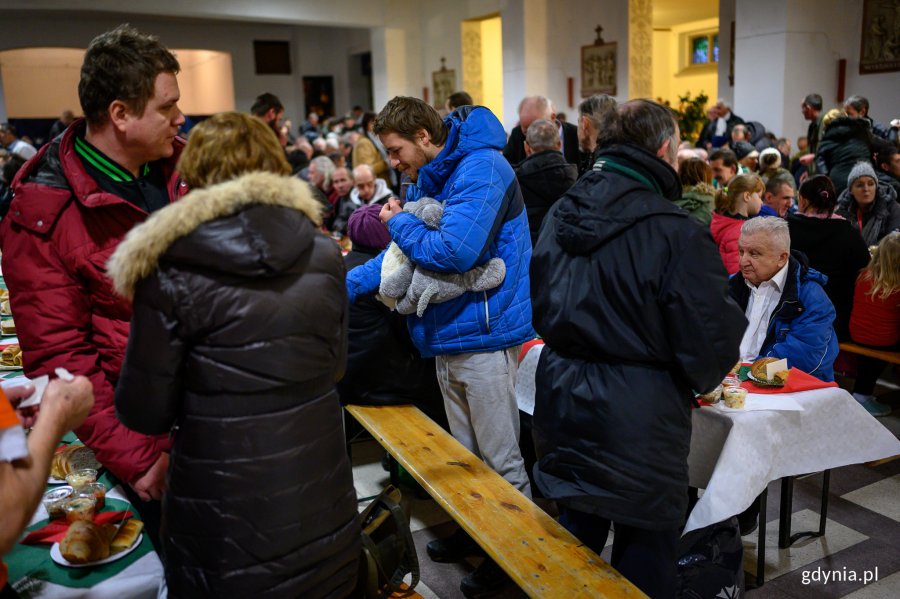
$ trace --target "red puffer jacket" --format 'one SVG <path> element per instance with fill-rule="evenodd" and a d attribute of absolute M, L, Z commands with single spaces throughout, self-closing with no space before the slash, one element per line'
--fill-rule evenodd
<path fill-rule="evenodd" d="M 742 226 L 746 219 L 732 217 L 714 213 L 710 225 L 711 234 L 718 247 L 724 265 L 728 274 L 733 274 L 739 271 L 739 262 L 738 243 Z"/>
<path fill-rule="evenodd" d="M 57 366 L 91 379 L 96 400 L 90 416 L 75 433 L 96 453 L 98 460 L 124 481 L 132 482 L 147 470 L 171 444 L 167 436 L 148 436 L 131 431 L 119 422 L 114 411 L 114 393 L 127 344 L 131 315 L 131 303 L 116 294 L 106 272 L 106 262 L 129 229 L 147 218 L 147 213 L 118 197 L 102 190 L 85 170 L 74 148 L 75 133 L 84 134 L 85 124 L 79 121 L 43 149 L 21 169 L 13 183 L 15 194 L 7 217 L 0 224 L 3 272 L 8 287 L 27 377 L 51 374 Z M 188 190 L 175 173 L 175 165 L 184 143 L 176 138 L 174 155 L 163 164 L 171 197 L 180 197 Z"/>

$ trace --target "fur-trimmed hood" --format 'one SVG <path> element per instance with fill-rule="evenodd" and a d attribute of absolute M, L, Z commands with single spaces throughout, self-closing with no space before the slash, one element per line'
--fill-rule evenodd
<path fill-rule="evenodd" d="M 107 270 L 118 293 L 128 298 L 133 296 L 136 284 L 155 270 L 165 254 L 167 259 L 196 266 L 251 276 L 264 276 L 294 263 L 299 255 L 307 248 L 322 221 L 321 204 L 314 199 L 308 184 L 298 179 L 264 172 L 255 172 L 206 188 L 192 191 L 181 200 L 154 213 L 143 223 L 130 231 L 109 260 Z M 279 215 L 273 216 L 269 207 L 281 208 Z"/>

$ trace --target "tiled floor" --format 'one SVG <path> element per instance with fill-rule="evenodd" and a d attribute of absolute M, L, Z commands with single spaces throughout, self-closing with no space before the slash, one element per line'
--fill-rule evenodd
<path fill-rule="evenodd" d="M 753 599 L 769 599 L 822 597 L 826 598 L 883 599 L 900 597 L 900 463 L 900 459 L 878 466 L 854 465 L 832 470 L 826 532 L 823 538 L 803 539 L 787 549 L 778 549 L 777 531 L 780 485 L 775 481 L 769 486 L 766 545 L 766 583 L 746 594 Z M 411 524 L 420 562 L 421 581 L 415 590 L 427 599 L 462 599 L 459 583 L 479 562 L 478 558 L 462 564 L 437 564 L 428 559 L 425 546 L 430 540 L 451 533 L 456 526 L 431 498 L 420 498 L 412 491 L 406 491 L 404 497 L 411 510 Z M 361 510 L 389 481 L 389 475 L 381 466 L 382 450 L 376 442 L 370 439 L 353 445 L 354 477 Z M 792 531 L 818 529 L 821 489 L 821 475 L 796 479 L 794 487 Z M 881 400 L 894 405 L 896 414 L 880 420 L 900 437 L 900 390 L 890 390 Z M 747 573 L 756 571 L 756 534 L 744 537 L 744 566 Z M 499 599 L 511 599 L 524 596 L 513 588 Z M 601 555 L 609 560 L 608 547 Z M 872 579 L 863 583 L 865 575 Z"/>

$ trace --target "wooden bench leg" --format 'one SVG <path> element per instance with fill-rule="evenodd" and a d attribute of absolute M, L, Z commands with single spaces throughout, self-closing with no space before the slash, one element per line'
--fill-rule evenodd
<path fill-rule="evenodd" d="M 399 487 L 400 483 L 399 476 L 399 464 L 395 458 L 388 452 L 388 463 L 389 469 L 390 483 L 395 487 Z"/>

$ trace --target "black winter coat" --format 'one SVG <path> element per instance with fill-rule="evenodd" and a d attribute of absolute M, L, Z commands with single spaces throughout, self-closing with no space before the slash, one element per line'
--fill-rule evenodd
<path fill-rule="evenodd" d="M 434 358 L 423 359 L 413 344 L 408 331 L 405 316 L 391 310 L 373 295 L 361 296 L 349 308 L 348 360 L 345 374 L 337 388 L 343 404 L 376 405 L 414 404 L 439 424 L 446 425 L 446 418 L 441 391 L 438 385 Z M 377 256 L 381 250 L 369 248 L 355 244 L 353 250 L 344 257 L 348 272 Z"/>
<path fill-rule="evenodd" d="M 577 126 L 565 121 L 562 125 L 562 151 L 566 161 L 577 166 L 583 159 L 579 147 Z M 511 132 L 502 153 L 507 160 L 514 168 L 526 158 L 524 146 L 525 140 L 525 133 L 520 126 L 516 125 Z"/>
<path fill-rule="evenodd" d="M 536 243 L 541 224 L 550 207 L 576 182 L 578 175 L 576 166 L 567 162 L 559 151 L 550 150 L 532 154 L 516 167 L 516 177 L 522 191 L 527 213 L 532 245 Z"/>
<path fill-rule="evenodd" d="M 789 214 L 785 216 L 790 229 L 791 249 L 803 252 L 807 257 L 809 266 L 827 276 L 828 280 L 823 288 L 834 306 L 836 314 L 834 328 L 840 341 L 849 341 L 849 320 L 852 309 L 855 285 L 860 270 L 866 267 L 870 257 L 867 247 L 860 234 L 846 219 L 824 219 L 808 217 L 798 214 Z"/>
<path fill-rule="evenodd" d="M 110 261 L 109 271 L 120 292 L 135 299 L 128 349 L 116 393 L 116 411 L 125 426 L 148 434 L 173 433 L 174 439 L 163 509 L 163 552 L 169 597 L 344 597 L 354 589 L 360 545 L 355 493 L 343 436 L 341 410 L 334 386 L 345 361 L 347 304 L 344 266 L 337 244 L 317 230 L 321 210 L 305 182 L 266 173 L 257 173 L 197 191 L 159 212 L 131 232 Z"/>
<path fill-rule="evenodd" d="M 717 386 L 737 360 L 747 319 L 727 293 L 727 276 L 709 230 L 696 224 L 672 202 L 680 197 L 681 186 L 674 170 L 655 156 L 634 146 L 613 146 L 600 152 L 598 170 L 585 174 L 548 213 L 532 257 L 531 278 L 535 328 L 547 343 L 537 368 L 534 434 L 539 461 L 534 479 L 544 494 L 573 509 L 644 529 L 671 530 L 683 525 L 686 509 L 693 391 L 706 392 Z"/>
<path fill-rule="evenodd" d="M 827 175 L 832 181 L 838 194 L 847 188 L 847 179 L 851 171 L 857 162 L 870 162 L 872 157 L 871 134 L 868 122 L 862 118 L 838 117 L 831 122 L 821 135 L 816 152 L 816 173 Z"/>

